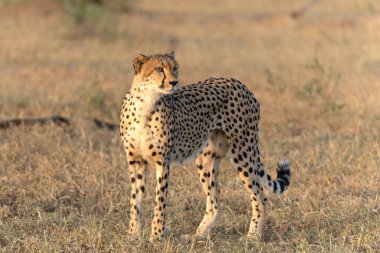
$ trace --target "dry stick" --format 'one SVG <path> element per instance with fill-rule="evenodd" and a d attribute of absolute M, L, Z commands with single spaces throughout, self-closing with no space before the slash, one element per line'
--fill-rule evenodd
<path fill-rule="evenodd" d="M 71 120 L 65 117 L 63 117 L 59 115 L 54 115 L 54 116 L 42 118 L 32 118 L 22 119 L 18 118 L 4 121 L 0 121 L 0 129 L 6 129 L 15 127 L 20 126 L 43 125 L 48 123 L 51 122 L 58 126 L 68 126 L 71 124 Z M 93 121 L 94 122 L 96 127 L 101 128 L 105 128 L 105 129 L 113 131 L 118 129 L 120 125 L 110 123 L 105 121 L 94 118 Z"/>
<path fill-rule="evenodd" d="M 291 17 L 296 19 L 297 18 L 298 18 L 304 15 L 315 3 L 319 1 L 320 0 L 311 0 L 301 8 L 297 10 L 291 12 Z"/>
<path fill-rule="evenodd" d="M 96 118 L 93 119 L 93 120 L 95 124 L 98 128 L 105 128 L 112 131 L 119 129 L 119 125 L 100 120 Z"/>
<path fill-rule="evenodd" d="M 19 118 L 10 120 L 2 121 L 0 121 L 0 129 L 5 129 L 17 126 L 24 125 L 26 126 L 39 124 L 42 125 L 52 122 L 59 126 L 64 125 L 68 126 L 69 124 L 70 126 L 70 120 L 66 118 L 59 115 L 55 115 L 53 116 L 44 118 L 20 119 Z"/>

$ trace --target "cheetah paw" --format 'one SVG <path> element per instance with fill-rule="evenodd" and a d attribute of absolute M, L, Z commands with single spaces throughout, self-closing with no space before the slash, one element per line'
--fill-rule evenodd
<path fill-rule="evenodd" d="M 261 236 L 256 233 L 248 233 L 248 234 L 242 237 L 241 240 L 245 240 L 251 242 L 257 242 L 261 241 Z"/>
<path fill-rule="evenodd" d="M 181 236 L 181 240 L 185 243 L 189 243 L 195 241 L 196 237 L 196 236 L 189 234 L 185 234 Z"/>

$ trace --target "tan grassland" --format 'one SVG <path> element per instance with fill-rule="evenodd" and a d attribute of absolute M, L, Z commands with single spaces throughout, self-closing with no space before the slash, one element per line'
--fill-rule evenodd
<path fill-rule="evenodd" d="M 83 23 L 76 24 L 72 13 L 63 7 L 63 0 L 0 0 L 0 120 L 22 117 L 38 117 L 59 114 L 73 119 L 71 126 L 62 128 L 52 125 L 14 128 L 0 131 L 0 252 L 380 252 L 380 4 L 378 0 L 320 0 L 301 17 L 294 19 L 288 13 L 303 6 L 308 0 L 259 0 L 163 1 L 147 0 L 135 1 L 106 1 L 102 7 L 90 6 Z M 148 242 L 154 202 L 154 170 L 149 171 L 143 214 L 143 238 L 139 243 L 128 238 L 129 173 L 124 152 L 117 132 L 95 128 L 91 121 L 94 116 L 117 124 L 122 98 L 130 86 L 133 75 L 131 58 L 138 53 L 155 53 L 175 50 L 180 66 L 180 80 L 183 85 L 213 76 L 236 77 L 255 93 L 261 104 L 260 147 L 266 170 L 274 177 L 276 162 L 285 158 L 291 160 L 293 176 L 289 190 L 279 198 L 269 194 L 271 207 L 262 242 L 244 240 L 250 217 L 250 205 L 248 197 L 228 159 L 223 162 L 221 173 L 222 213 L 212 235 L 205 241 L 187 243 L 181 240 L 181 235 L 194 233 L 202 217 L 205 201 L 193 164 L 172 168 L 170 182 L 167 240 L 159 245 Z"/>

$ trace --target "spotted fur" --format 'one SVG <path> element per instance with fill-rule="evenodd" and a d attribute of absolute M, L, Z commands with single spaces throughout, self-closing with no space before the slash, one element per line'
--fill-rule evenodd
<path fill-rule="evenodd" d="M 288 161 L 282 161 L 278 164 L 277 179 L 273 180 L 265 171 L 260 159 L 258 143 L 258 126 L 260 115 L 260 106 L 252 92 L 238 80 L 231 78 L 212 78 L 179 88 L 177 77 L 178 66 L 173 53 L 148 56 L 138 55 L 133 59 L 135 74 L 131 90 L 124 98 L 121 113 L 120 133 L 126 153 L 130 170 L 131 188 L 130 234 L 135 238 L 139 238 L 141 230 L 140 214 L 143 195 L 145 191 L 145 173 L 148 165 L 156 168 L 156 201 L 151 236 L 151 240 L 162 240 L 164 236 L 170 165 L 176 162 L 180 163 L 191 158 L 196 158 L 196 163 L 202 188 L 207 197 L 205 215 L 196 232 L 196 236 L 205 236 L 215 224 L 220 211 L 219 188 L 218 176 L 220 163 L 229 150 L 235 168 L 250 196 L 252 207 L 252 217 L 248 233 L 250 235 L 261 235 L 263 221 L 266 215 L 267 201 L 263 192 L 263 185 L 267 186 L 270 191 L 280 195 L 290 184 L 290 167 Z"/>

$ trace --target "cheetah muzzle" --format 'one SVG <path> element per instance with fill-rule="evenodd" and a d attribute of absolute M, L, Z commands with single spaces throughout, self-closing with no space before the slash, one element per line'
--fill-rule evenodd
<path fill-rule="evenodd" d="M 133 238 L 140 238 L 141 226 L 140 220 L 142 199 L 145 191 L 146 169 L 150 167 L 156 167 L 156 202 L 152 224 L 151 240 L 162 240 L 165 233 L 165 223 L 170 165 L 176 162 L 181 163 L 194 157 L 197 167 L 202 188 L 207 197 L 205 214 L 196 232 L 196 236 L 204 237 L 214 227 L 220 211 L 219 188 L 218 174 L 221 161 L 229 151 L 235 168 L 249 194 L 252 205 L 252 216 L 248 233 L 249 236 L 261 236 L 263 223 L 267 210 L 267 201 L 263 191 L 264 185 L 272 192 L 279 195 L 288 188 L 290 181 L 290 166 L 288 161 L 278 162 L 277 179 L 273 180 L 265 171 L 260 158 L 258 143 L 258 126 L 260 115 L 260 106 L 253 93 L 241 82 L 232 78 L 212 78 L 179 88 L 178 80 L 178 66 L 173 52 L 167 54 L 146 56 L 137 54 L 132 61 L 135 73 L 131 89 L 125 96 L 122 106 L 120 121 L 120 134 L 127 156 L 130 172 L 131 187 L 129 232 Z"/>

